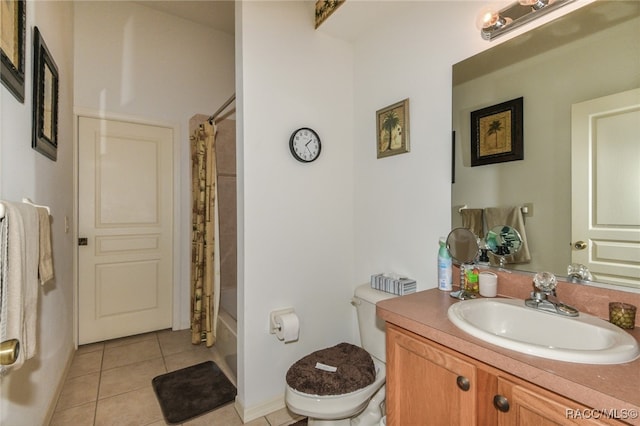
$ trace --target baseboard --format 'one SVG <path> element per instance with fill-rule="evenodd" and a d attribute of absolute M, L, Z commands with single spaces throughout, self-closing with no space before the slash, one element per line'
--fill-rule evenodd
<path fill-rule="evenodd" d="M 256 406 L 245 408 L 236 397 L 234 405 L 235 408 L 244 423 L 246 423 L 279 410 L 285 408 L 284 393 L 283 394 L 271 400 Z"/>
<path fill-rule="evenodd" d="M 56 408 L 59 397 L 62 391 L 64 385 L 73 360 L 76 349 L 74 346 L 71 350 L 66 363 L 63 374 L 62 374 L 54 392 L 54 396 L 50 402 L 48 408 L 45 419 L 46 419 L 46 424 L 50 424 Z"/>

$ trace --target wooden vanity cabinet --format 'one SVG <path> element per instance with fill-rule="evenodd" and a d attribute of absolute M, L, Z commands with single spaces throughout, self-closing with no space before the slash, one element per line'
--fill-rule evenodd
<path fill-rule="evenodd" d="M 455 352 L 387 322 L 386 341 L 387 395 L 386 399 L 387 415 L 387 425 L 434 425 L 461 426 L 495 424 L 495 418 L 487 419 L 485 413 L 477 407 L 479 394 L 491 398 L 497 389 L 496 379 L 479 370 L 472 360 L 461 357 Z"/>
<path fill-rule="evenodd" d="M 508 411 L 498 414 L 498 426 L 518 425 L 527 426 L 578 425 L 623 425 L 623 423 L 614 419 L 598 418 L 600 414 L 582 405 L 547 390 L 515 378 L 498 377 L 498 395 L 505 398 L 508 403 Z"/>
<path fill-rule="evenodd" d="M 586 407 L 471 358 L 387 322 L 386 341 L 387 348 L 386 363 L 387 373 L 386 390 L 387 426 L 447 425 L 482 426 L 499 425 L 537 426 L 556 425 L 623 425 L 616 420 L 594 419 L 569 420 L 567 413 L 590 414 Z"/>

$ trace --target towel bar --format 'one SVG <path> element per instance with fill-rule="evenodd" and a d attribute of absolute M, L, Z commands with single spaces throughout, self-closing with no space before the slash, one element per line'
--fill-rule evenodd
<path fill-rule="evenodd" d="M 38 205 L 32 202 L 31 199 L 24 197 L 26 198 L 22 198 L 22 202 L 26 204 L 29 204 L 35 207 L 42 208 L 46 209 L 48 214 L 50 214 L 50 207 L 42 205 Z"/>
<path fill-rule="evenodd" d="M 531 203 L 525 203 L 520 209 L 523 215 L 526 215 L 530 213 L 529 209 L 533 207 L 533 204 Z M 462 213 L 463 210 L 468 209 L 468 208 L 467 204 L 465 204 L 458 208 L 458 212 L 461 213 Z"/>
<path fill-rule="evenodd" d="M 10 365 L 15 363 L 18 357 L 20 350 L 20 342 L 16 339 L 12 339 L 0 343 L 0 365 Z"/>
<path fill-rule="evenodd" d="M 50 214 L 50 207 L 42 205 L 37 205 L 34 203 L 28 198 L 24 198 L 23 197 L 22 202 L 27 204 L 34 205 L 32 206 L 43 208 L 47 210 L 48 214 Z M 0 220 L 1 220 L 5 217 L 6 211 L 5 205 L 1 202 L 0 203 Z"/>

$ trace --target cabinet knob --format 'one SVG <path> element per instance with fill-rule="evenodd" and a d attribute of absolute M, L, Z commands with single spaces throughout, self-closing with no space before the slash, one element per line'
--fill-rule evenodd
<path fill-rule="evenodd" d="M 509 411 L 510 407 L 509 403 L 507 398 L 501 395 L 495 395 L 493 401 L 494 406 L 500 411 L 505 413 Z"/>
<path fill-rule="evenodd" d="M 470 388 L 470 383 L 469 379 L 463 376 L 458 376 L 456 380 L 457 384 L 460 389 L 464 391 L 468 391 Z"/>

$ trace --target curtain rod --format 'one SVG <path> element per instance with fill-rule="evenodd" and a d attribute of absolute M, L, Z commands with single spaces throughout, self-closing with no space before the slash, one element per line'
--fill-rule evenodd
<path fill-rule="evenodd" d="M 215 113 L 208 118 L 208 120 L 210 123 L 214 121 L 221 112 L 223 111 L 235 100 L 236 96 L 237 95 L 233 94 Z"/>

